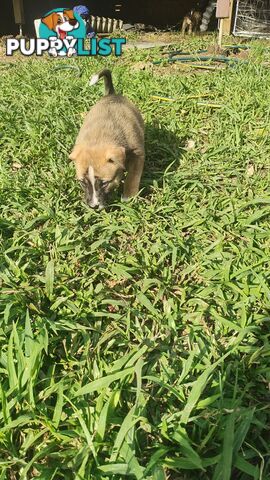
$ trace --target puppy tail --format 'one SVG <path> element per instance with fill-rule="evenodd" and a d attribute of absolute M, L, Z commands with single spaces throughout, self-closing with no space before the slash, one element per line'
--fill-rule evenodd
<path fill-rule="evenodd" d="M 107 69 L 104 69 L 98 74 L 93 75 L 90 81 L 90 84 L 91 86 L 97 83 L 100 79 L 100 78 L 104 77 L 105 93 L 105 95 L 110 95 L 115 94 L 115 92 L 112 81 L 111 71 Z"/>

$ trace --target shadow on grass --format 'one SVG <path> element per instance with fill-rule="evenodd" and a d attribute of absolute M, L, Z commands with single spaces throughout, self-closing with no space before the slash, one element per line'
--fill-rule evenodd
<path fill-rule="evenodd" d="M 166 127 L 159 127 L 152 124 L 146 124 L 145 131 L 145 163 L 140 186 L 142 190 L 140 196 L 147 197 L 151 192 L 151 190 L 154 185 L 160 187 L 162 186 L 164 174 L 168 170 L 172 171 L 177 168 L 181 159 L 186 138 L 181 138 L 174 133 L 166 129 Z M 118 188 L 116 191 L 112 192 L 108 203 L 107 210 L 111 208 L 115 208 L 114 202 L 118 203 L 120 192 Z"/>
<path fill-rule="evenodd" d="M 185 142 L 185 138 L 181 138 L 174 133 L 166 129 L 166 127 L 159 127 L 152 124 L 147 124 L 145 131 L 145 141 L 146 155 L 145 166 L 142 178 L 141 187 L 144 187 L 143 196 L 147 195 L 150 191 L 154 183 L 161 187 L 165 172 L 168 170 L 172 171 L 178 167 L 182 155 Z"/>

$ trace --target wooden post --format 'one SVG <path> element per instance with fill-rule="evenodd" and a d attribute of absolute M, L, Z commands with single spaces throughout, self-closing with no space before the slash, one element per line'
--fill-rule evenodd
<path fill-rule="evenodd" d="M 219 28 L 218 46 L 221 48 L 222 44 L 222 39 L 224 27 L 224 19 L 229 17 L 230 13 L 230 1 L 232 0 L 217 0 L 217 2 L 216 17 L 220 19 Z"/>
<path fill-rule="evenodd" d="M 220 19 L 219 28 L 218 45 L 220 49 L 222 46 L 222 39 L 223 33 L 224 19 L 222 18 Z"/>
<path fill-rule="evenodd" d="M 24 16 L 23 0 L 13 0 L 13 6 L 15 23 L 21 25 L 25 23 Z"/>
<path fill-rule="evenodd" d="M 229 17 L 224 19 L 223 30 L 223 34 L 226 35 L 230 35 L 232 30 L 233 13 L 234 5 L 234 0 L 230 0 L 229 13 Z"/>
<path fill-rule="evenodd" d="M 230 13 L 230 0 L 217 0 L 216 17 L 219 18 L 228 18 Z"/>

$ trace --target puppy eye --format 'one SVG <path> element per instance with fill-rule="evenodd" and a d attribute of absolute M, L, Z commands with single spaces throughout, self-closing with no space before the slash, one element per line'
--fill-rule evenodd
<path fill-rule="evenodd" d="M 110 158 L 108 159 L 108 163 L 112 163 L 113 165 L 114 161 L 114 160 Z"/>
<path fill-rule="evenodd" d="M 67 21 L 69 20 L 67 16 L 64 16 L 64 20 Z"/>
<path fill-rule="evenodd" d="M 58 18 L 57 23 L 60 24 L 62 23 L 62 19 L 60 18 Z"/>

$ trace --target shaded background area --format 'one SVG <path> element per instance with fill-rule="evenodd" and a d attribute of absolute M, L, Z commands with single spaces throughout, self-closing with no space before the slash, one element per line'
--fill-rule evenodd
<path fill-rule="evenodd" d="M 22 0 L 25 22 L 23 29 L 23 33 L 31 36 L 35 34 L 33 20 L 41 17 L 48 11 L 52 9 L 65 7 L 72 8 L 76 5 L 83 4 L 88 6 L 91 14 L 101 16 L 116 18 L 121 18 L 124 22 L 135 23 L 143 23 L 160 27 L 173 26 L 179 23 L 185 14 L 198 3 L 196 0 L 188 0 L 184 1 L 178 0 L 137 0 L 136 2 L 133 0 L 83 0 L 79 1 L 73 0 L 40 0 L 35 2 L 32 0 Z M 0 35 L 18 34 L 18 27 L 15 23 L 14 18 L 13 4 L 12 0 L 1 0 Z M 206 7 L 208 0 L 201 0 L 200 4 L 202 9 Z"/>

